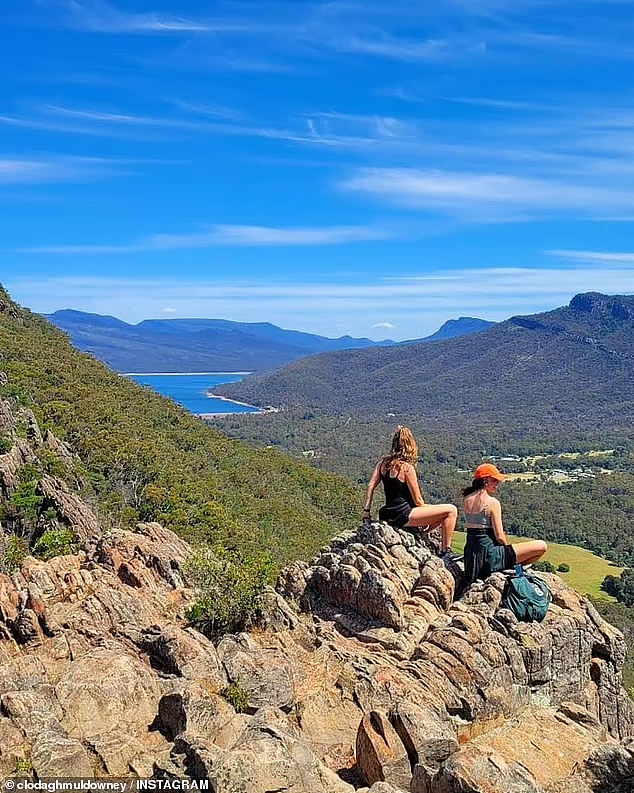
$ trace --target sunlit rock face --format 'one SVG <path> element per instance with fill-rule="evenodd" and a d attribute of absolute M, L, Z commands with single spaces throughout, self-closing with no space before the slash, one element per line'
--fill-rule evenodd
<path fill-rule="evenodd" d="M 329 793 L 352 791 L 431 793 L 583 793 L 632 790 L 634 706 L 621 685 L 626 648 L 621 634 L 602 620 L 592 605 L 553 575 L 546 575 L 554 601 L 543 624 L 520 623 L 500 605 L 505 579 L 501 573 L 474 584 L 456 599 L 456 579 L 438 558 L 431 543 L 380 522 L 333 540 L 313 561 L 290 564 L 263 598 L 265 619 L 256 630 L 212 641 L 188 626 L 183 614 L 195 596 L 181 572 L 192 548 L 156 523 L 139 524 L 136 531 L 106 531 L 71 479 L 43 477 L 38 491 L 75 532 L 81 551 L 44 562 L 28 556 L 14 572 L 0 574 L 0 775 L 11 775 L 20 764 L 39 776 L 143 776 L 207 778 L 217 793 L 281 791 Z M 45 448 L 72 469 L 72 454 L 60 440 L 40 431 L 32 416 L 16 416 L 8 403 L 0 402 L 0 422 L 13 444 L 0 458 L 0 485 L 5 499 L 16 489 L 19 467 L 36 461 Z M 238 689 L 241 701 L 226 693 Z M 17 438 L 18 424 L 28 430 Z"/>

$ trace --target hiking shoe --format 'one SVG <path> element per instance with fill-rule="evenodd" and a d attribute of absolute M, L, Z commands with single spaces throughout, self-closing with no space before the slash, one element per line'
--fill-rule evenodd
<path fill-rule="evenodd" d="M 452 562 L 463 561 L 463 556 L 455 553 L 450 550 L 446 550 L 440 554 L 440 558 L 444 561 Z"/>

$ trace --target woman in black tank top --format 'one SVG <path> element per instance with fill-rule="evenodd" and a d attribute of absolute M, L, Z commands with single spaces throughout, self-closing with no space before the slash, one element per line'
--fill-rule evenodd
<path fill-rule="evenodd" d="M 398 528 L 417 528 L 424 532 L 440 527 L 442 531 L 442 543 L 441 554 L 451 553 L 451 542 L 457 519 L 457 508 L 450 504 L 429 505 L 424 502 L 417 479 L 416 466 L 418 459 L 418 448 L 413 435 L 407 427 L 399 426 L 393 436 L 391 453 L 377 463 L 369 483 L 364 504 L 364 522 L 370 522 L 373 494 L 379 483 L 383 483 L 386 504 L 379 511 L 379 518 Z"/>

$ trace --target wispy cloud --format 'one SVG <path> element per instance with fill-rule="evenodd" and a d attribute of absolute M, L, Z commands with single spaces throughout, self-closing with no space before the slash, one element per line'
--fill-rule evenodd
<path fill-rule="evenodd" d="M 603 264 L 612 265 L 621 265 L 628 267 L 634 265 L 634 253 L 630 252 L 609 252 L 578 250 L 552 250 L 544 252 L 547 255 L 562 259 L 572 260 L 577 262 Z"/>
<path fill-rule="evenodd" d="M 634 191 L 612 189 L 605 187 L 546 179 L 537 179 L 499 173 L 480 173 L 406 169 L 363 169 L 340 185 L 347 190 L 375 195 L 401 206 L 433 212 L 464 220 L 483 222 L 532 219 L 546 212 L 561 214 L 573 213 L 601 217 L 618 210 L 634 209 Z"/>
<path fill-rule="evenodd" d="M 255 31 L 257 27 L 244 21 L 237 22 L 225 21 L 219 22 L 191 19 L 184 17 L 162 14 L 157 12 L 143 13 L 129 13 L 104 0 L 43 0 L 48 5 L 54 4 L 61 10 L 67 23 L 73 27 L 99 33 L 126 33 L 149 34 L 153 33 L 174 34 L 205 32 L 234 32 Z"/>
<path fill-rule="evenodd" d="M 378 328 L 389 329 L 393 329 L 397 326 L 389 322 L 378 322 L 380 323 L 376 323 L 371 327 Z"/>
<path fill-rule="evenodd" d="M 119 168 L 115 161 L 96 158 L 52 157 L 48 158 L 8 158 L 0 159 L 0 185 L 39 184 L 81 181 L 111 175 Z"/>
<path fill-rule="evenodd" d="M 375 0 L 367 0 L 363 3 L 314 0 L 310 2 L 282 3 L 277 0 L 260 0 L 256 3 L 213 4 L 215 15 L 185 16 L 155 12 L 132 13 L 107 0 L 37 0 L 41 5 L 58 8 L 64 25 L 94 33 L 177 36 L 251 37 L 250 58 L 236 58 L 244 66 L 245 60 L 267 65 L 268 59 L 259 57 L 261 51 L 300 55 L 309 59 L 329 51 L 411 62 L 482 56 L 492 44 L 496 50 L 560 51 L 608 57 L 631 57 L 634 52 L 627 35 L 610 22 L 610 14 L 603 12 L 605 6 L 618 5 L 620 0 L 601 0 L 603 36 L 579 35 L 574 27 L 564 35 L 557 30 L 557 10 L 567 5 L 561 0 L 531 0 L 527 2 L 490 3 L 447 0 L 442 3 L 413 3 L 409 0 L 394 0 L 388 4 Z M 621 34 L 619 47 L 605 47 L 606 29 Z M 403 30 L 427 31 L 419 38 L 402 36 Z M 526 14 L 546 6 L 550 14 Z M 266 39 L 272 35 L 277 39 L 273 48 Z"/>
<path fill-rule="evenodd" d="M 448 57 L 452 54 L 451 46 L 448 39 L 432 39 L 414 40 L 401 38 L 384 33 L 380 36 L 364 37 L 358 35 L 342 36 L 335 35 L 332 40 L 333 47 L 338 51 L 369 55 L 403 61 L 422 61 L 437 60 Z"/>
<path fill-rule="evenodd" d="M 309 246 L 332 245 L 389 239 L 394 236 L 394 232 L 384 228 L 365 226 L 339 226 L 315 228 L 282 228 L 242 225 L 220 225 L 211 226 L 203 231 L 187 234 L 158 234 L 149 236 L 128 244 L 116 245 L 84 245 L 46 246 L 22 249 L 16 252 L 25 253 L 78 255 L 101 254 L 115 254 L 178 250 L 227 246 L 261 247 L 272 246 Z"/>

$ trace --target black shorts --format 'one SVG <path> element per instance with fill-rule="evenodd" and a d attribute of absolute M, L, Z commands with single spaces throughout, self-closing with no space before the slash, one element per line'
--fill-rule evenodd
<path fill-rule="evenodd" d="M 379 510 L 378 516 L 381 521 L 384 521 L 396 528 L 403 528 L 409 521 L 409 516 L 412 510 L 411 504 L 400 504 L 393 506 L 382 506 Z"/>
<path fill-rule="evenodd" d="M 514 568 L 517 562 L 517 558 L 515 550 L 512 545 L 505 545 L 504 548 L 504 569 L 509 569 Z"/>

